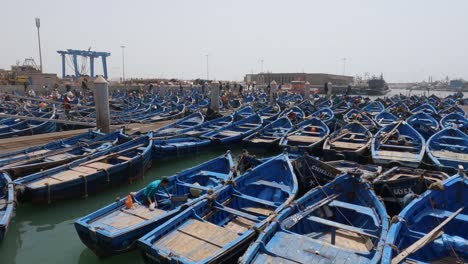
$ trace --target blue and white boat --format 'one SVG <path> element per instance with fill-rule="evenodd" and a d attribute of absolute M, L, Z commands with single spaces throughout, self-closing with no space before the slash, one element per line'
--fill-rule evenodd
<path fill-rule="evenodd" d="M 317 118 L 311 118 L 300 123 L 295 127 L 296 129 L 282 138 L 279 144 L 286 150 L 291 153 L 302 153 L 311 151 L 314 149 L 321 149 L 324 141 L 330 133 L 330 129 L 328 127 L 324 122 Z"/>
<path fill-rule="evenodd" d="M 373 138 L 372 133 L 365 127 L 360 123 L 354 122 L 344 126 L 338 130 L 334 131 L 325 141 L 323 147 L 324 154 L 334 160 L 337 159 L 353 160 L 355 161 L 362 158 L 363 156 L 368 150 L 371 143 L 371 139 Z"/>
<path fill-rule="evenodd" d="M 468 180 L 464 174 L 459 174 L 446 179 L 439 188 L 427 191 L 420 197 L 412 201 L 396 218 L 389 231 L 383 253 L 382 264 L 416 263 L 420 264 L 439 263 L 468 263 L 468 195 Z"/>
<path fill-rule="evenodd" d="M 379 101 L 375 101 L 373 102 L 372 102 L 363 107 L 362 110 L 363 111 L 367 113 L 372 117 L 373 117 L 385 110 L 385 106 Z"/>
<path fill-rule="evenodd" d="M 423 136 L 425 140 L 429 139 L 429 137 L 433 135 L 437 132 L 439 131 L 439 122 L 434 118 L 428 114 L 424 112 L 421 111 L 409 117 L 406 121 Z"/>
<path fill-rule="evenodd" d="M 395 115 L 386 111 L 383 111 L 374 117 L 375 121 L 382 127 L 383 127 L 392 123 L 398 119 Z"/>
<path fill-rule="evenodd" d="M 147 204 L 143 189 L 131 194 L 133 204 L 133 208 L 127 208 L 125 202 L 127 198 L 123 198 L 79 219 L 75 223 L 75 228 L 82 242 L 99 256 L 107 256 L 120 253 L 134 249 L 136 240 L 157 227 L 168 221 L 179 212 L 188 206 L 202 200 L 206 197 L 207 193 L 211 193 L 222 187 L 232 176 L 231 169 L 233 162 L 229 152 L 226 154 L 208 161 L 192 168 L 187 169 L 173 176 L 168 177 L 169 183 L 166 188 L 170 194 L 174 197 L 171 204 L 162 206 L 150 211 Z M 167 198 L 167 193 L 158 193 L 157 197 L 163 199 Z"/>
<path fill-rule="evenodd" d="M 199 136 L 208 132 L 215 130 L 221 129 L 233 123 L 234 119 L 234 115 L 226 115 L 228 116 L 221 117 L 208 121 L 206 121 L 199 125 L 195 126 L 188 130 L 187 130 L 181 134 L 184 136 Z"/>
<path fill-rule="evenodd" d="M 384 165 L 397 166 L 395 165 L 417 168 L 423 159 L 426 147 L 424 138 L 410 125 L 404 121 L 398 121 L 384 127 L 378 131 L 372 140 L 371 149 L 372 158 L 375 164 Z"/>
<path fill-rule="evenodd" d="M 257 132 L 246 137 L 242 140 L 244 145 L 248 145 L 253 147 L 262 148 L 271 148 L 278 147 L 280 139 L 286 135 L 290 132 L 293 127 L 293 125 L 290 120 L 286 117 L 282 117 L 270 123 L 261 129 Z"/>
<path fill-rule="evenodd" d="M 171 124 L 162 127 L 158 129 L 153 132 L 153 136 L 157 138 L 160 137 L 164 137 L 178 135 L 190 130 L 194 127 L 201 125 L 204 121 L 204 116 L 201 112 L 197 112 L 192 114 L 191 114 Z"/>
<path fill-rule="evenodd" d="M 13 215 L 14 208 L 15 204 L 15 192 L 14 187 L 9 176 L 5 172 L 0 172 L 0 243 L 4 239 L 10 222 Z"/>
<path fill-rule="evenodd" d="M 424 103 L 412 109 L 411 112 L 416 113 L 422 112 L 427 114 L 430 115 L 438 115 L 438 112 L 434 106 L 428 103 Z"/>
<path fill-rule="evenodd" d="M 153 159 L 160 159 L 176 157 L 192 153 L 197 153 L 202 150 L 206 149 L 212 142 L 210 139 L 193 137 L 176 137 L 178 138 L 159 139 L 155 139 L 153 142 L 154 145 L 153 150 Z"/>
<path fill-rule="evenodd" d="M 261 128 L 263 124 L 263 119 L 257 114 L 255 114 L 236 122 L 232 123 L 232 124 L 217 130 L 209 132 L 200 136 L 202 138 L 207 139 L 223 144 L 233 143 L 256 132 Z"/>
<path fill-rule="evenodd" d="M 165 224 L 161 225 L 138 240 L 138 246 L 141 250 L 146 263 L 230 263 L 235 262 L 257 235 L 257 231 L 263 228 L 281 211 L 292 202 L 298 189 L 298 183 L 292 167 L 287 155 L 282 154 L 259 165 L 250 171 L 235 179 L 233 185 L 228 185 L 215 192 L 213 196 L 190 207 Z"/>
<path fill-rule="evenodd" d="M 458 128 L 460 127 L 467 126 L 468 124 L 468 118 L 458 113 L 451 113 L 447 115 L 446 115 L 440 120 L 440 124 L 443 128 L 452 127 Z"/>
<path fill-rule="evenodd" d="M 443 170 L 456 170 L 460 164 L 465 168 L 468 168 L 468 135 L 456 128 L 449 127 L 444 129 L 430 137 L 427 143 L 427 149 L 428 157 L 437 168 Z"/>
<path fill-rule="evenodd" d="M 313 189 L 299 199 L 291 206 L 280 213 L 276 220 L 271 223 L 250 246 L 239 262 L 243 264 L 266 263 L 302 263 L 306 264 L 321 263 L 379 263 L 387 234 L 388 226 L 387 214 L 384 207 L 367 183 L 360 182 L 359 178 L 345 174 L 322 187 Z"/>

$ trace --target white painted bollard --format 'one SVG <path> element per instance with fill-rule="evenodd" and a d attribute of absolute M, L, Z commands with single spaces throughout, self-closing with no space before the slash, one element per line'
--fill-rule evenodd
<path fill-rule="evenodd" d="M 210 85 L 211 95 L 211 109 L 216 112 L 219 112 L 220 89 L 219 84 L 215 83 L 211 83 Z"/>
<path fill-rule="evenodd" d="M 275 104 L 275 97 L 277 90 L 277 84 L 275 80 L 273 80 L 270 84 L 270 104 L 273 105 Z"/>
<path fill-rule="evenodd" d="M 310 99 L 310 95 L 311 85 L 308 81 L 305 84 L 305 89 L 304 87 L 305 91 L 304 91 L 305 93 L 304 98 L 305 100 L 309 100 Z"/>
<path fill-rule="evenodd" d="M 109 104 L 108 87 L 108 83 L 102 76 L 98 76 L 94 81 L 94 87 L 95 85 L 94 94 L 94 98 L 96 114 L 96 120 L 97 128 L 101 130 L 102 132 L 106 133 L 110 133 L 110 115 Z"/>

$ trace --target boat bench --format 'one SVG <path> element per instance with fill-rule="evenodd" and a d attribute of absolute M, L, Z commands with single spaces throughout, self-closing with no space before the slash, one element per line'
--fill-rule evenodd
<path fill-rule="evenodd" d="M 383 147 L 395 149 L 404 150 L 417 150 L 417 148 L 412 146 L 393 145 L 387 144 L 382 144 L 381 143 L 380 148 Z"/>
<path fill-rule="evenodd" d="M 368 207 L 366 207 L 359 205 L 348 203 L 337 200 L 333 200 L 329 205 L 329 206 L 338 207 L 351 210 L 370 216 L 373 220 L 375 225 L 378 226 L 380 225 L 378 219 L 376 219 L 375 215 L 375 211 Z"/>
<path fill-rule="evenodd" d="M 458 137 L 456 137 L 443 135 L 438 139 L 448 139 L 457 140 L 464 141 L 464 138 Z"/>
<path fill-rule="evenodd" d="M 182 186 L 190 188 L 199 189 L 207 191 L 211 189 L 211 188 L 204 186 L 198 185 L 182 182 L 177 182 L 176 184 L 180 186 Z"/>
<path fill-rule="evenodd" d="M 277 205 L 273 202 L 261 199 L 251 196 L 243 194 L 233 194 L 233 196 L 239 198 L 251 201 L 264 205 L 272 207 L 277 207 Z"/>
<path fill-rule="evenodd" d="M 250 184 L 257 185 L 262 185 L 275 188 L 280 189 L 287 192 L 291 191 L 291 188 L 289 186 L 282 184 L 274 182 L 262 180 L 258 180 L 260 181 L 253 182 Z"/>
<path fill-rule="evenodd" d="M 419 216 L 417 221 L 420 221 L 423 217 L 428 216 L 430 216 L 436 218 L 440 218 L 441 220 L 445 219 L 449 217 L 453 214 L 453 212 L 445 210 L 437 209 L 433 209 L 427 214 L 423 214 Z M 461 213 L 453 218 L 464 222 L 468 222 L 468 215 L 462 214 Z"/>
<path fill-rule="evenodd" d="M 234 209 L 223 206 L 214 206 L 215 209 L 222 211 L 227 212 L 234 215 L 256 222 L 258 222 L 261 220 L 257 217 Z"/>
<path fill-rule="evenodd" d="M 362 235 L 378 239 L 378 237 L 372 234 L 367 233 L 364 229 L 336 222 L 324 219 L 319 217 L 314 216 L 310 216 L 306 218 L 310 221 L 325 225 L 336 228 L 353 232 Z"/>
<path fill-rule="evenodd" d="M 456 145 L 441 143 L 440 143 L 437 145 L 446 147 L 451 148 L 455 148 L 466 149 L 467 147 L 468 146 Z"/>

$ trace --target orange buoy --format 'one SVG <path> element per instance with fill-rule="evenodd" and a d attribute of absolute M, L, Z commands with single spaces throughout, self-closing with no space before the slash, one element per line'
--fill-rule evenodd
<path fill-rule="evenodd" d="M 128 195 L 126 200 L 125 203 L 126 208 L 129 209 L 133 208 L 133 200 L 131 196 L 132 195 Z"/>

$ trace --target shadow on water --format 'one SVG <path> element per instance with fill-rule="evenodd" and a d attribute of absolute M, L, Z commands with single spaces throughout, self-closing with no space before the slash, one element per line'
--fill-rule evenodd
<path fill-rule="evenodd" d="M 75 231 L 74 222 L 77 218 L 84 216 L 114 201 L 118 197 L 122 197 L 131 192 L 143 188 L 151 181 L 164 176 L 169 176 L 225 153 L 223 147 L 198 153 L 176 158 L 153 162 L 153 167 L 145 174 L 145 178 L 128 185 L 116 187 L 97 194 L 93 194 L 86 198 L 57 202 L 49 205 L 19 204 L 16 210 L 4 241 L 0 243 L 0 263 L 4 264 L 23 263 L 102 263 L 143 263 L 138 251 L 123 254 L 113 257 L 102 259 L 95 256 L 93 252 L 84 246 Z M 237 147 L 230 152 L 235 160 L 242 149 Z"/>

